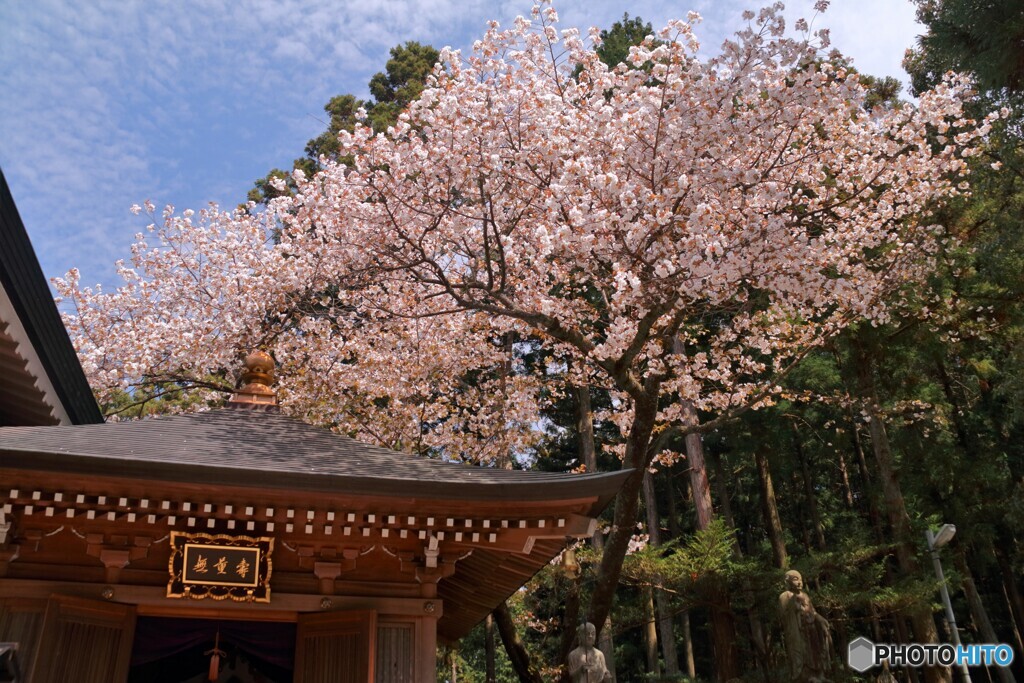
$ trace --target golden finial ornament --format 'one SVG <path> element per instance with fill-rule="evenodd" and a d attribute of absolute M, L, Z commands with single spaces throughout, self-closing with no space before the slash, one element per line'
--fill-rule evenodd
<path fill-rule="evenodd" d="M 245 369 L 241 375 L 240 386 L 228 402 L 229 407 L 271 409 L 277 408 L 277 396 L 273 388 L 275 363 L 272 357 L 264 351 L 256 350 L 249 353 L 245 358 Z"/>

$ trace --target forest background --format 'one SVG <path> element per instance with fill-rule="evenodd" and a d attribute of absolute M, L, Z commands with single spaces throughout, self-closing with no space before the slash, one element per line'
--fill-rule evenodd
<path fill-rule="evenodd" d="M 860 634 L 879 642 L 914 642 L 923 619 L 947 642 L 923 532 L 947 522 L 957 525 L 957 536 L 942 552 L 964 642 L 1009 642 L 1018 653 L 1015 671 L 978 671 L 975 675 L 1007 681 L 1024 674 L 1023 556 L 1019 529 L 1024 528 L 1024 244 L 1020 227 L 1024 186 L 1024 101 L 1024 10 L 1009 0 L 988 3 L 984 12 L 970 2 L 921 0 L 917 7 L 928 32 L 906 62 L 915 95 L 933 87 L 947 68 L 970 73 L 980 93 L 971 103 L 977 117 L 1005 106 L 1009 114 L 999 121 L 972 162 L 972 192 L 938 209 L 940 222 L 956 237 L 908 308 L 884 325 L 856 324 L 807 355 L 787 377 L 777 401 L 674 445 L 687 456 L 660 468 L 642 482 L 643 522 L 625 562 L 603 638 L 620 680 L 787 680 L 776 606 L 785 569 L 801 570 L 820 613 L 831 621 L 839 647 Z M 466 640 L 443 653 L 439 680 L 547 680 L 557 676 L 575 626 L 593 598 L 602 549 L 600 533 L 591 546 L 575 548 L 579 571 L 552 565 Z M 565 392 L 544 409 L 542 439 L 503 464 L 561 471 L 617 468 L 614 452 L 623 435 L 607 414 L 614 396 L 582 385 Z M 311 177 L 326 159 L 339 160 L 338 133 L 351 131 L 361 108 L 376 131 L 384 132 L 419 94 L 439 53 L 427 45 L 397 45 L 384 69 L 370 81 L 371 101 L 340 94 L 325 106 L 330 125 L 293 165 Z M 179 398 L 180 380 L 164 376 L 159 382 L 105 399 L 107 413 L 127 417 L 209 401 L 208 395 Z M 604 32 L 600 59 L 615 66 L 652 30 L 642 19 L 626 17 Z M 256 182 L 247 211 L 295 191 L 293 169 L 273 170 Z M 897 82 L 862 76 L 872 92 L 864 107 L 894 110 L 915 105 L 901 101 Z M 507 376 L 551 365 L 526 342 L 509 342 Z M 229 376 L 210 376 L 205 388 L 229 389 Z M 710 510 L 701 501 L 702 476 L 710 485 Z M 931 672 L 925 680 L 948 680 L 949 672 Z M 836 678 L 852 676 L 837 663 Z M 896 675 L 918 680 L 909 668 Z M 506 648 L 495 647 L 498 630 Z"/>

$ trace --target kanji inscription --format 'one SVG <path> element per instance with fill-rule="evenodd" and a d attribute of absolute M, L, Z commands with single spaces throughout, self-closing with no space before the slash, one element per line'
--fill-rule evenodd
<path fill-rule="evenodd" d="M 224 599 L 243 601 L 269 602 L 269 579 L 271 571 L 270 557 L 273 547 L 273 538 L 182 533 L 172 532 L 171 540 L 172 550 L 169 565 L 168 597 L 182 597 Z"/>

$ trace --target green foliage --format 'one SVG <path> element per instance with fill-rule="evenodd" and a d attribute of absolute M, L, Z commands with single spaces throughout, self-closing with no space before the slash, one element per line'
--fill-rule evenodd
<path fill-rule="evenodd" d="M 190 381 L 187 386 L 175 381 L 168 380 L 150 383 L 131 392 L 119 390 L 100 406 L 103 414 L 108 419 L 135 419 L 170 413 L 187 413 L 219 406 L 232 390 L 231 383 L 224 376 L 207 376 L 200 384 L 209 391 L 205 392 L 190 391 L 198 384 Z"/>
<path fill-rule="evenodd" d="M 420 95 L 427 79 L 439 57 L 439 52 L 431 46 L 409 41 L 403 45 L 392 48 L 384 72 L 379 72 L 372 77 L 369 84 L 369 89 L 375 101 L 367 107 L 370 124 L 376 132 L 382 132 L 395 123 L 401 111 Z"/>
<path fill-rule="evenodd" d="M 455 675 L 459 683 L 486 683 L 485 625 L 482 621 L 466 636 L 455 645 L 443 646 L 438 649 L 437 683 L 450 683 L 454 664 Z M 512 668 L 495 625 L 493 634 L 495 653 L 495 683 L 517 683 L 518 678 Z M 511 603 L 516 606 L 512 608 L 514 619 L 521 610 L 521 601 L 512 596 Z"/>
<path fill-rule="evenodd" d="M 720 518 L 715 518 L 707 529 L 697 531 L 683 539 L 676 539 L 657 548 L 650 545 L 628 557 L 623 571 L 630 579 L 639 583 L 653 584 L 659 575 L 663 581 L 665 587 L 678 594 L 694 594 L 707 579 L 734 581 L 746 576 L 754 567 L 750 563 L 737 560 L 734 554 L 735 531 Z"/>
<path fill-rule="evenodd" d="M 620 21 L 615 22 L 610 29 L 600 31 L 600 37 L 603 43 L 595 50 L 602 62 L 612 67 L 626 61 L 631 47 L 639 44 L 648 36 L 653 34 L 652 24 L 645 22 L 639 17 L 630 18 L 627 12 Z"/>
<path fill-rule="evenodd" d="M 390 57 L 385 66 L 385 71 L 376 73 L 368 83 L 373 100 L 361 100 L 350 94 L 336 95 L 323 107 L 329 118 L 327 130 L 307 142 L 303 156 L 293 161 L 293 169 L 301 170 L 308 177 L 312 177 L 320 167 L 320 158 L 343 162 L 339 157 L 338 135 L 343 131 L 352 131 L 359 118 L 359 109 L 365 110 L 367 124 L 377 133 L 382 133 L 397 122 L 398 117 L 408 104 L 419 96 L 439 56 L 438 51 L 431 46 L 410 41 L 390 49 Z M 266 176 L 255 181 L 253 189 L 249 191 L 247 199 L 258 204 L 263 204 L 276 197 L 293 193 L 296 187 L 290 173 L 274 168 Z M 285 189 L 274 188 L 273 179 L 284 181 Z"/>
<path fill-rule="evenodd" d="M 366 103 L 356 99 L 352 94 L 334 96 L 324 107 L 324 111 L 329 115 L 328 129 L 317 137 L 308 141 L 305 148 L 306 159 L 316 164 L 322 155 L 330 159 L 336 159 L 339 148 L 337 137 L 340 132 L 353 130 L 358 118 L 358 110 L 365 107 Z M 296 161 L 296 168 L 300 167 Z"/>
<path fill-rule="evenodd" d="M 913 0 L 917 6 L 917 18 L 928 30 L 919 38 L 918 47 L 908 54 L 904 66 L 911 75 L 912 89 L 916 95 L 934 86 L 946 70 L 968 71 L 975 76 L 980 86 L 986 90 L 1020 92 L 1024 87 L 1024 5 L 1018 0 Z"/>
<path fill-rule="evenodd" d="M 899 80 L 893 77 L 876 77 L 868 75 L 860 75 L 860 81 L 868 90 L 865 100 L 865 107 L 870 110 L 876 107 L 893 108 L 900 106 L 901 102 L 899 96 L 902 86 Z"/>

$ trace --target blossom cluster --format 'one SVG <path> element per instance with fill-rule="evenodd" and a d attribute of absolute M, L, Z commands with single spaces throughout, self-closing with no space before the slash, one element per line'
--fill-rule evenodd
<path fill-rule="evenodd" d="M 683 405 L 718 414 L 766 399 L 790 364 L 856 319 L 884 322 L 900 289 L 928 273 L 943 235 L 928 208 L 966 190 L 966 159 L 988 127 L 965 116 L 966 83 L 952 77 L 913 106 L 868 112 L 858 76 L 822 53 L 828 35 L 787 37 L 778 6 L 763 10 L 710 60 L 699 58 L 694 16 L 670 25 L 630 51 L 628 62 L 609 68 L 576 29 L 558 31 L 555 11 L 545 6 L 506 29 L 493 22 L 469 56 L 447 49 L 422 95 L 385 135 L 362 126 L 340 135 L 339 163 L 325 158 L 316 177 L 295 176 L 297 194 L 273 200 L 266 212 L 168 213 L 135 244 L 131 266 L 120 267 L 126 284 L 113 293 L 82 288 L 74 272 L 57 284 L 75 310 L 66 318 L 94 386 L 114 389 L 169 377 L 183 381 L 230 369 L 244 350 L 263 346 L 277 358 L 285 406 L 306 418 L 388 446 L 489 461 L 530 446 L 551 376 L 521 371 L 507 339 L 531 339 L 565 360 L 574 383 L 607 388 L 616 397 L 612 418 L 627 435 L 638 406 L 655 402 L 659 425 L 683 423 Z"/>

